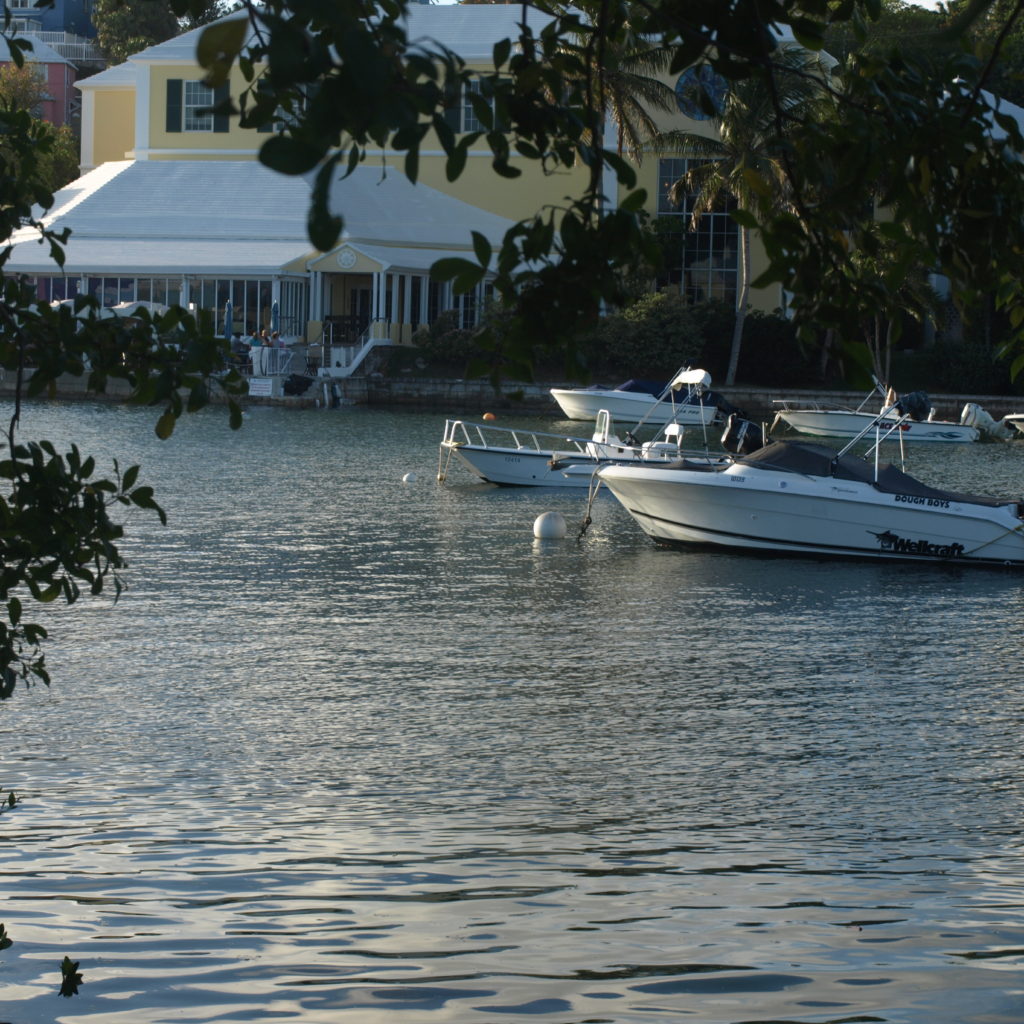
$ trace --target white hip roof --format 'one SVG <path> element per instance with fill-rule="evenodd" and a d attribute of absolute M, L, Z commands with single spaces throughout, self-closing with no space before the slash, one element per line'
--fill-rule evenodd
<path fill-rule="evenodd" d="M 49 228 L 71 230 L 65 270 L 70 273 L 211 274 L 238 276 L 273 273 L 296 260 L 318 256 L 305 235 L 311 192 L 306 179 L 278 174 L 253 161 L 124 161 L 104 164 L 56 193 L 54 205 L 41 219 Z M 362 167 L 336 184 L 331 204 L 345 218 L 344 240 L 359 245 L 385 266 L 425 267 L 441 256 L 471 250 L 470 232 L 475 230 L 497 243 L 511 222 L 424 186 L 411 184 L 399 170 L 384 175 L 379 167 Z M 14 249 L 8 269 L 33 274 L 59 272 L 33 230 L 25 228 L 13 235 Z"/>

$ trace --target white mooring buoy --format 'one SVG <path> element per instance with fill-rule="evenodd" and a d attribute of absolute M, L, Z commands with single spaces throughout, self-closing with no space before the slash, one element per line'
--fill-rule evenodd
<path fill-rule="evenodd" d="M 409 472 L 404 474 L 402 478 L 402 482 L 408 484 L 415 483 L 417 478 L 416 473 L 414 472 Z"/>
<path fill-rule="evenodd" d="M 558 512 L 546 512 L 538 516 L 534 523 L 534 536 L 538 539 L 560 539 L 566 536 L 567 528 L 564 516 Z"/>

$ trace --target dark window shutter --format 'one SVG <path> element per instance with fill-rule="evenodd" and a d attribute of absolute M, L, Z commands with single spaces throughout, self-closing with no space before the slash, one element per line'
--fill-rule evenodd
<path fill-rule="evenodd" d="M 166 132 L 182 132 L 183 83 L 181 79 L 169 79 L 167 85 L 166 124 Z"/>
<path fill-rule="evenodd" d="M 229 131 L 229 116 L 226 114 L 214 114 L 213 121 L 214 126 L 212 130 L 216 133 L 225 133 Z M 214 89 L 214 107 L 228 100 L 229 94 L 229 84 L 225 83 Z"/>
<path fill-rule="evenodd" d="M 459 133 L 462 129 L 462 105 L 461 88 L 445 88 L 445 97 L 444 120 L 454 133 Z"/>

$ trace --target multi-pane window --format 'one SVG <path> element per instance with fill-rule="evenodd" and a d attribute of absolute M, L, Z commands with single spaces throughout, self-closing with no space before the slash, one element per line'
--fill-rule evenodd
<path fill-rule="evenodd" d="M 306 326 L 306 319 L 308 315 L 308 283 L 304 280 L 283 280 L 279 289 L 281 294 L 279 320 L 279 329 L 282 335 L 293 336 L 304 334 Z"/>
<path fill-rule="evenodd" d="M 80 279 L 76 277 L 41 275 L 34 278 L 37 298 L 41 302 L 49 302 L 72 299 L 78 295 Z"/>
<path fill-rule="evenodd" d="M 213 116 L 208 109 L 213 105 L 214 99 L 213 90 L 206 86 L 202 82 L 185 80 L 183 84 L 183 131 L 213 132 Z"/>
<path fill-rule="evenodd" d="M 268 280 L 203 279 L 192 286 L 191 298 L 197 309 L 206 309 L 214 313 L 218 333 L 224 334 L 225 327 L 229 327 L 231 333 L 244 335 L 272 329 L 272 283 Z M 225 323 L 229 300 L 231 304 L 229 325 Z"/>
<path fill-rule="evenodd" d="M 462 130 L 466 132 L 484 131 L 485 127 L 478 118 L 474 109 L 472 101 L 473 96 L 482 97 L 482 92 L 479 80 L 472 80 L 464 86 L 462 109 Z"/>
<path fill-rule="evenodd" d="M 690 220 L 697 196 L 694 192 L 687 192 L 678 203 L 673 203 L 669 194 L 673 185 L 683 177 L 696 162 L 686 158 L 667 158 L 659 161 L 658 214 L 664 219 L 679 218 L 679 229 L 661 232 L 665 244 L 669 283 L 677 284 L 691 303 L 715 299 L 734 305 L 736 300 L 738 271 L 738 229 L 730 214 L 736 204 L 729 198 L 720 200 L 711 211 L 702 214 L 696 229 L 691 229 Z"/>
<path fill-rule="evenodd" d="M 483 102 L 493 110 L 494 101 L 485 97 L 481 82 L 478 78 L 466 82 L 450 99 L 445 108 L 445 120 L 454 132 L 481 132 L 487 130 L 487 126 L 482 123 L 473 104 L 473 97 L 477 98 L 478 105 L 483 97 Z"/>
<path fill-rule="evenodd" d="M 209 113 L 205 112 L 220 105 L 228 96 L 229 88 L 226 83 L 213 90 L 197 80 L 168 79 L 166 86 L 166 117 L 165 128 L 168 133 L 197 132 L 227 133 L 230 129 L 229 116 L 225 113 Z"/>

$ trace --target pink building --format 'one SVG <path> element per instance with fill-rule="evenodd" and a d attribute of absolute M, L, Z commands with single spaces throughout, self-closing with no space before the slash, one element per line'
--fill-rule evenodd
<path fill-rule="evenodd" d="M 33 50 L 26 54 L 26 64 L 42 72 L 46 85 L 46 96 L 39 109 L 32 112 L 38 117 L 58 126 L 71 122 L 77 115 L 79 107 L 79 97 L 73 86 L 78 77 L 78 70 L 74 64 L 38 38 L 26 36 L 33 44 Z M 10 64 L 10 52 L 5 39 L 0 36 L 0 64 Z"/>

